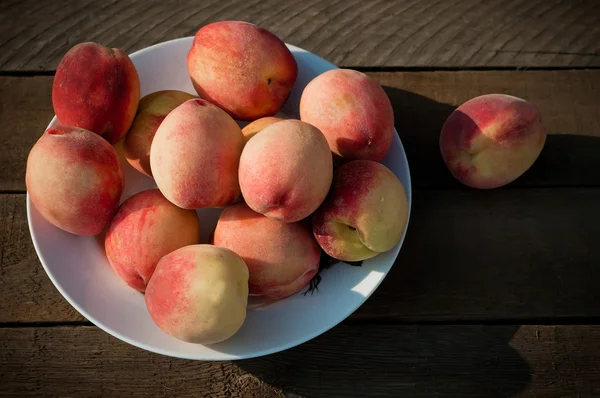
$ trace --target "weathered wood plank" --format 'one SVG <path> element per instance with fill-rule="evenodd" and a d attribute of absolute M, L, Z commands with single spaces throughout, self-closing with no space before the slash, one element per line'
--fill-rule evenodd
<path fill-rule="evenodd" d="M 232 362 L 218 363 L 177 360 L 143 351 L 120 341 L 94 327 L 58 327 L 52 328 L 0 329 L 0 385 L 0 396 L 82 396 L 91 397 L 126 396 L 164 396 L 175 397 L 192 396 L 232 398 L 236 397 L 263 396 L 275 397 L 283 395 L 274 388 L 245 372 Z"/>
<path fill-rule="evenodd" d="M 591 236 L 600 236 L 600 227 L 597 222 L 600 190 L 584 189 L 517 189 L 485 192 L 428 190 L 415 192 L 414 205 L 406 240 L 394 266 L 371 300 L 367 301 L 356 315 L 358 317 L 397 318 L 409 321 L 535 319 L 544 319 L 578 317 L 598 317 L 600 294 L 596 286 L 600 283 L 600 269 L 596 266 L 600 252 Z"/>
<path fill-rule="evenodd" d="M 284 352 L 257 359 L 221 363 L 180 360 L 157 355 L 130 346 L 93 327 L 74 327 L 0 329 L 0 396 L 118 396 L 273 397 L 360 397 L 415 396 L 420 397 L 443 396 L 597 396 L 600 392 L 600 326 L 366 326 L 339 326 L 312 341 Z"/>
<path fill-rule="evenodd" d="M 393 319 L 405 322 L 446 321 L 543 320 L 579 317 L 600 317 L 600 288 L 600 269 L 597 264 L 600 257 L 598 211 L 600 189 L 516 189 L 495 191 L 417 190 L 414 195 L 414 205 L 406 240 L 393 269 L 372 297 L 352 315 L 351 319 Z M 0 322 L 59 322 L 84 320 L 58 293 L 44 272 L 34 252 L 28 233 L 23 195 L 1 195 L 0 200 L 0 236 L 3 253 L 0 265 Z"/>
<path fill-rule="evenodd" d="M 51 282 L 39 261 L 31 240 L 27 224 L 25 195 L 9 195 L 5 194 L 0 196 L 0 322 L 45 321 L 61 320 L 78 321 L 86 320 L 65 300 Z"/>
<path fill-rule="evenodd" d="M 522 97 L 538 105 L 542 113 L 545 126 L 551 134 L 559 134 L 549 138 L 542 154 L 531 170 L 515 182 L 512 186 L 599 186 L 600 180 L 600 119 L 597 109 L 597 100 L 600 89 L 600 70 L 579 70 L 575 71 L 481 71 L 447 72 L 374 72 L 368 73 L 384 87 L 394 106 L 397 129 L 403 141 L 409 159 L 414 187 L 460 187 L 447 170 L 441 158 L 438 143 L 439 133 L 445 120 L 454 108 L 470 98 L 486 93 L 506 93 Z M 25 166 L 28 152 L 53 116 L 51 101 L 52 76 L 0 77 L 0 140 L 4 143 L 0 148 L 0 191 L 25 191 Z"/>
<path fill-rule="evenodd" d="M 561 66 L 600 66 L 600 4 L 592 0 L 571 1 L 563 0 L 528 1 L 524 0 L 495 0 L 483 2 L 476 0 L 455 0 L 451 2 L 431 0 L 320 1 L 242 0 L 190 2 L 170 1 L 148 3 L 137 0 L 94 2 L 87 0 L 63 0 L 48 2 L 24 1 L 3 4 L 0 16 L 0 70 L 53 70 L 68 49 L 78 42 L 94 41 L 131 52 L 162 41 L 193 35 L 201 25 L 218 20 L 244 20 L 258 24 L 272 31 L 286 41 L 307 49 L 340 65 L 365 66 L 452 66 L 461 67 L 484 66 L 552 67 Z"/>
<path fill-rule="evenodd" d="M 483 94 L 496 93 L 508 94 L 523 98 L 537 105 L 541 111 L 543 123 L 550 135 L 540 157 L 527 173 L 514 182 L 510 186 L 545 186 L 588 185 L 597 186 L 600 182 L 600 162 L 597 155 L 600 150 L 600 117 L 597 110 L 597 99 L 600 92 L 600 71 L 593 70 L 571 71 L 482 71 L 436 72 L 378 72 L 370 74 L 384 87 L 394 107 L 396 127 L 405 147 L 410 166 L 413 182 L 416 187 L 460 187 L 459 183 L 450 175 L 440 155 L 439 144 L 439 135 L 442 126 L 449 114 L 459 105 L 472 98 Z"/>
<path fill-rule="evenodd" d="M 0 77 L 0 140 L 1 144 L 0 149 L 0 191 L 20 191 L 25 190 L 25 172 L 27 157 L 30 150 L 49 123 L 54 114 L 51 99 L 52 77 L 44 76 L 24 77 L 14 78 Z"/>

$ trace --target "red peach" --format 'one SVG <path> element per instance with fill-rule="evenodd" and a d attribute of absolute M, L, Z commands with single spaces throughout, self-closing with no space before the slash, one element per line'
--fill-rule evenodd
<path fill-rule="evenodd" d="M 184 210 L 171 203 L 162 195 L 158 189 L 152 189 L 135 194 L 123 202 L 109 226 L 105 239 L 105 249 L 108 260 L 117 275 L 130 286 L 139 291 L 143 292 L 154 271 L 158 262 L 162 257 L 179 248 L 200 242 L 200 228 L 197 213 L 193 210 Z"/>
<path fill-rule="evenodd" d="M 96 43 L 89 42 L 76 45 L 67 52 L 57 67 L 52 89 L 52 100 L 55 113 L 61 124 L 74 126 L 86 129 L 101 135 L 112 144 L 118 142 L 126 133 L 132 124 L 138 106 L 140 94 L 140 84 L 138 75 L 134 65 L 126 53 L 119 49 L 104 47 Z"/>
<path fill-rule="evenodd" d="M 227 113 L 204 99 L 193 99 L 185 102 L 169 113 L 158 129 L 151 145 L 150 162 L 153 175 L 158 187 L 166 198 L 178 206 L 187 209 L 210 207 L 223 207 L 236 201 L 241 196 L 238 180 L 238 168 L 240 156 L 244 145 L 244 138 L 238 125 Z"/>
<path fill-rule="evenodd" d="M 179 249 L 167 255 L 160 260 L 148 284 L 145 295 L 145 301 L 149 314 L 158 327 L 168 334 L 183 341 L 202 344 L 212 344 L 228 339 L 236 333 L 245 321 L 248 296 L 248 270 L 243 260 L 231 250 L 210 245 L 191 245 Z"/>
<path fill-rule="evenodd" d="M 185 92 L 174 90 L 163 90 L 146 95 L 140 100 L 138 110 L 132 125 L 126 136 L 124 144 L 124 151 L 127 161 L 137 170 L 151 177 L 152 175 L 150 164 L 150 152 L 151 144 L 157 129 L 165 118 L 171 111 L 184 102 L 195 97 Z"/>
<path fill-rule="evenodd" d="M 516 179 L 531 167 L 541 152 L 545 142 L 546 133 L 541 121 L 540 112 L 536 106 L 520 98 L 502 94 L 488 94 L 471 99 L 460 106 L 449 116 L 442 128 L 439 143 L 443 159 L 453 176 L 462 183 L 473 188 L 488 189 L 499 187 L 508 184 Z"/>
<path fill-rule="evenodd" d="M 332 152 L 347 161 L 361 159 L 379 161 L 383 160 L 388 151 L 393 139 L 394 131 L 394 114 L 390 101 L 385 92 L 379 84 L 365 74 L 353 70 L 341 69 L 334 69 L 323 73 L 312 80 L 305 88 L 302 94 L 300 104 L 300 114 L 301 120 L 311 124 L 321 130 L 327 139 Z"/>
<path fill-rule="evenodd" d="M 239 180 L 243 197 L 250 208 L 269 217 L 286 222 L 294 222 L 307 217 L 316 210 L 325 198 L 330 187 L 333 172 L 332 157 L 326 139 L 317 128 L 301 121 L 289 119 L 277 122 L 267 127 L 248 141 L 241 155 L 239 169 Z"/>
<path fill-rule="evenodd" d="M 356 160 L 345 164 L 335 170 L 331 190 L 326 200 L 313 216 L 313 231 L 318 243 L 327 254 L 334 258 L 346 261 L 359 261 L 368 259 L 393 248 L 400 240 L 404 232 L 408 219 L 408 199 L 403 186 L 394 174 L 385 166 L 377 162 L 366 160 Z"/>
<path fill-rule="evenodd" d="M 30 151 L 27 162 L 26 177 L 27 190 L 32 203 L 45 219 L 57 227 L 71 233 L 79 235 L 96 235 L 102 231 L 116 212 L 123 189 L 123 174 L 116 151 L 108 142 L 93 132 L 76 127 L 59 125 L 46 130 Z"/>
<path fill-rule="evenodd" d="M 243 120 L 251 120 L 277 113 L 283 106 L 297 78 L 297 64 L 294 57 L 286 46 L 277 36 L 262 28 L 246 22 L 232 21 L 221 21 L 209 24 L 198 30 L 187 58 L 188 71 L 194 86 L 200 97 L 205 98 L 222 108 L 235 118 Z"/>
<path fill-rule="evenodd" d="M 292 295 L 306 286 L 318 271 L 320 258 L 320 249 L 314 238 L 309 224 L 305 222 L 287 223 L 271 219 L 253 211 L 244 203 L 240 203 L 225 208 L 220 215 L 214 234 L 213 243 L 218 246 L 225 247 L 232 250 L 243 258 L 249 270 L 249 294 L 272 299 L 279 299 Z"/>

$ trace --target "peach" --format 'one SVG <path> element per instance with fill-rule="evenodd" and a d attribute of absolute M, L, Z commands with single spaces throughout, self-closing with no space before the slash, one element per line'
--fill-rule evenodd
<path fill-rule="evenodd" d="M 151 169 L 158 187 L 166 198 L 178 206 L 187 209 L 210 207 L 222 207 L 237 201 L 241 195 L 238 180 L 238 168 L 240 156 L 244 145 L 244 138 L 238 125 L 227 113 L 204 99 L 193 99 L 185 102 L 169 113 L 159 127 L 151 145 L 150 158 Z"/>
<path fill-rule="evenodd" d="M 125 138 L 124 145 L 124 153 L 127 160 L 133 167 L 142 173 L 152 177 L 150 165 L 150 152 L 151 144 L 157 129 L 165 118 L 171 111 L 184 102 L 195 97 L 185 92 L 174 90 L 163 90 L 146 95 L 140 100 L 138 110 L 132 125 Z"/>
<path fill-rule="evenodd" d="M 198 243 L 200 239 L 200 228 L 197 213 L 193 210 L 184 210 L 171 203 L 162 195 L 158 189 L 153 189 L 140 192 L 132 196 L 123 202 L 109 226 L 105 239 L 105 249 L 109 263 L 120 278 L 131 287 L 139 291 L 143 292 L 154 271 L 158 262 L 162 257 L 179 248 Z"/>
<path fill-rule="evenodd" d="M 255 135 L 259 132 L 263 130 L 268 126 L 276 122 L 283 120 L 283 119 L 275 117 L 269 116 L 268 117 L 264 117 L 256 120 L 252 122 L 245 126 L 242 130 L 246 142 Z"/>
<path fill-rule="evenodd" d="M 272 299 L 280 299 L 296 293 L 308 284 L 318 271 L 321 251 L 314 238 L 309 224 L 305 222 L 287 223 L 271 219 L 253 211 L 244 203 L 239 203 L 225 208 L 220 215 L 214 234 L 213 243 L 218 246 L 225 247 L 232 250 L 243 258 L 249 270 L 249 294 Z"/>
<path fill-rule="evenodd" d="M 239 168 L 239 180 L 243 197 L 250 208 L 271 218 L 286 222 L 294 222 L 307 217 L 318 208 L 326 196 L 330 186 L 333 172 L 332 157 L 326 139 L 318 129 L 311 125 L 297 120 L 283 120 L 267 127 L 248 141 L 242 153 Z"/>
<path fill-rule="evenodd" d="M 116 212 L 123 189 L 123 174 L 116 151 L 108 142 L 93 132 L 76 127 L 59 125 L 47 129 L 30 151 L 27 161 L 26 174 L 26 185 L 31 202 L 46 220 L 58 228 L 77 235 L 97 235 L 104 229 Z"/>
<path fill-rule="evenodd" d="M 288 97 L 297 77 L 298 68 L 295 59 L 287 47 L 277 36 L 262 28 L 246 22 L 234 21 L 222 21 L 209 24 L 198 30 L 187 58 L 188 71 L 195 89 L 200 96 L 216 104 L 238 120 L 251 120 L 266 116 L 273 115 L 279 111 Z"/>
<path fill-rule="evenodd" d="M 408 221 L 408 200 L 404 187 L 394 174 L 385 166 L 375 161 L 363 160 L 355 160 L 342 165 L 335 171 L 331 191 L 324 203 L 313 216 L 313 230 L 316 240 L 324 251 L 331 257 L 345 261 L 360 261 L 368 259 L 391 249 L 400 241 Z"/>
<path fill-rule="evenodd" d="M 52 99 L 53 107 L 57 117 L 61 124 L 74 126 L 86 129 L 101 135 L 112 144 L 116 143 L 126 134 L 132 123 L 138 106 L 140 94 L 140 81 L 134 65 L 126 53 L 120 49 L 108 48 L 93 42 L 77 44 L 67 52 L 57 67 L 52 89 Z"/>
<path fill-rule="evenodd" d="M 505 185 L 515 180 L 531 167 L 541 152 L 546 140 L 546 132 L 541 122 L 540 112 L 536 106 L 520 98 L 502 94 L 488 94 L 471 99 L 460 106 L 451 114 L 443 125 L 439 141 L 442 157 L 450 172 L 458 181 L 473 188 L 490 189 Z"/>
<path fill-rule="evenodd" d="M 150 315 L 158 327 L 171 336 L 187 342 L 203 344 L 211 344 L 223 341 L 231 337 L 238 331 L 245 321 L 248 296 L 248 270 L 242 258 L 229 249 L 208 245 L 192 245 L 178 249 L 162 258 L 157 265 L 154 273 L 147 286 L 145 297 L 145 302 Z"/>
<path fill-rule="evenodd" d="M 326 137 L 332 152 L 346 161 L 361 159 L 379 161 L 383 160 L 388 151 L 393 139 L 394 131 L 394 114 L 390 101 L 385 92 L 379 84 L 365 74 L 357 71 L 345 69 L 334 69 L 323 73 L 316 77 L 305 87 L 300 100 L 300 119 L 320 129 Z"/>

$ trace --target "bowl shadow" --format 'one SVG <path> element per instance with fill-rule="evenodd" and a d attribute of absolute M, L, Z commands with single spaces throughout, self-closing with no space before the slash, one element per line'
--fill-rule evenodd
<path fill-rule="evenodd" d="M 273 355 L 235 362 L 239 367 L 259 378 L 264 382 L 293 396 L 316 397 L 434 396 L 441 395 L 463 396 L 468 395 L 504 397 L 514 396 L 524 390 L 531 380 L 531 369 L 527 363 L 509 343 L 519 326 L 493 326 L 375 325 L 343 324 L 323 335 L 302 345 Z"/>

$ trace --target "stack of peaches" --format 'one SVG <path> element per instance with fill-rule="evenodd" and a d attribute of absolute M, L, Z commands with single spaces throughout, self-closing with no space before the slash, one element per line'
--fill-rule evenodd
<path fill-rule="evenodd" d="M 227 21 L 207 25 L 198 30 L 186 61 L 196 94 L 172 90 L 154 92 L 140 99 L 140 81 L 135 67 L 126 53 L 94 43 L 80 43 L 67 52 L 57 68 L 51 98 L 59 124 L 47 129 L 31 150 L 27 161 L 26 184 L 31 202 L 47 221 L 70 234 L 102 236 L 107 259 L 115 273 L 131 288 L 145 294 L 146 307 L 155 324 L 169 335 L 191 343 L 213 344 L 234 336 L 246 319 L 249 295 L 270 301 L 283 299 L 304 289 L 319 271 L 321 254 L 344 261 L 363 261 L 393 248 L 401 240 L 408 218 L 408 200 L 403 185 L 381 162 L 392 144 L 394 129 L 393 109 L 383 89 L 373 80 L 358 71 L 335 69 L 317 76 L 302 92 L 298 120 L 280 112 L 296 81 L 299 66 L 281 39 L 258 26 L 243 22 Z M 158 188 L 142 191 L 122 201 L 125 182 L 119 152 L 136 169 L 154 180 Z M 200 241 L 201 226 L 195 210 L 205 208 L 223 209 L 209 243 Z"/>

